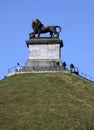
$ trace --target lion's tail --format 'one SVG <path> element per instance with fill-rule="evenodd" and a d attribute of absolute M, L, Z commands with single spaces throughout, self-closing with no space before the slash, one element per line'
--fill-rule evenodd
<path fill-rule="evenodd" d="M 59 28 L 59 32 L 57 33 L 60 33 L 62 29 L 61 28 L 60 26 L 56 26 L 56 28 Z"/>

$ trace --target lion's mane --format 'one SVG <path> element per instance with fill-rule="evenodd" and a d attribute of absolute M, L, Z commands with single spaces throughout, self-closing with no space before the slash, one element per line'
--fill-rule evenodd
<path fill-rule="evenodd" d="M 33 19 L 32 22 L 32 27 L 35 33 L 37 34 L 38 33 L 38 29 L 42 27 L 43 26 L 44 26 L 40 21 L 39 19 Z"/>

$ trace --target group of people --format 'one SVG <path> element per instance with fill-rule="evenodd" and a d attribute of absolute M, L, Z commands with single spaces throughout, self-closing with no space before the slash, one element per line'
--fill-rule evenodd
<path fill-rule="evenodd" d="M 79 74 L 78 68 L 74 66 L 75 65 L 71 63 L 70 66 L 70 72 L 73 73 Z M 68 68 L 66 68 L 67 66 L 67 65 L 65 61 L 62 63 L 63 68 L 66 69 Z"/>

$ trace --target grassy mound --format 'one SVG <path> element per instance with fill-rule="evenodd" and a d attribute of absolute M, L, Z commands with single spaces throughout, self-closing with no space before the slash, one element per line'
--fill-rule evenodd
<path fill-rule="evenodd" d="M 36 74 L 20 74 L 11 76 L 0 81 L 0 130 L 53 130 L 94 130 L 94 84 L 84 80 L 72 74 L 66 73 L 44 73 L 38 74 L 40 73 Z"/>

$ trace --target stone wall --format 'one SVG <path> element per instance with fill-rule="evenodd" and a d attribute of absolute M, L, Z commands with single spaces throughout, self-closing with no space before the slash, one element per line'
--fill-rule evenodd
<path fill-rule="evenodd" d="M 30 39 L 27 41 L 26 42 L 28 49 L 28 58 L 25 64 L 25 67 L 33 67 L 37 69 L 38 68 L 46 67 L 49 68 L 57 67 L 62 65 L 61 56 L 61 47 L 63 47 L 63 43 L 61 39 L 60 41 L 58 38 L 33 38 L 35 39 Z"/>

